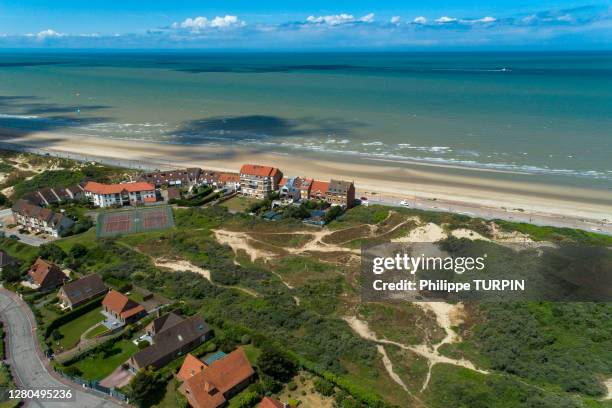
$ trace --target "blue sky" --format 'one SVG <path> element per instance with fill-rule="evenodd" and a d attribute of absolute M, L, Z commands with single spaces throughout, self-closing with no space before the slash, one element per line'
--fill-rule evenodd
<path fill-rule="evenodd" d="M 608 2 L 579 1 L 471 0 L 434 0 L 417 2 L 404 0 L 348 1 L 311 0 L 307 1 L 226 0 L 222 1 L 86 0 L 58 0 L 52 1 L 20 0 L 0 0 L 0 47 L 65 48 L 195 48 L 218 49 L 532 49 L 612 49 L 612 9 Z"/>

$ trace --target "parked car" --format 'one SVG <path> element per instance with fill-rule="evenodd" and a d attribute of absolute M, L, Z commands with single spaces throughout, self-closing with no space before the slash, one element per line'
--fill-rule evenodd
<path fill-rule="evenodd" d="M 21 239 L 17 236 L 18 235 L 13 234 L 12 233 L 9 237 L 10 239 L 19 240 Z"/>

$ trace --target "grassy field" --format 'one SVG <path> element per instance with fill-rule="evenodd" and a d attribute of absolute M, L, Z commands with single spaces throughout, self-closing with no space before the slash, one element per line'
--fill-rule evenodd
<path fill-rule="evenodd" d="M 112 355 L 105 356 L 101 353 L 88 356 L 74 363 L 73 366 L 79 369 L 82 373 L 81 377 L 90 380 L 100 380 L 106 377 L 120 365 L 126 361 L 131 355 L 138 351 L 138 347 L 132 343 L 132 341 L 128 339 L 117 341 L 114 346 Z"/>
<path fill-rule="evenodd" d="M 87 329 L 104 320 L 104 316 L 100 312 L 102 308 L 97 308 L 71 321 L 64 325 L 59 327 L 59 331 L 63 336 L 59 341 L 59 347 L 60 347 L 66 350 L 71 348 L 78 344 L 81 336 Z"/>
<path fill-rule="evenodd" d="M 258 201 L 258 200 L 249 197 L 245 197 L 238 195 L 230 199 L 221 203 L 220 206 L 226 207 L 230 212 L 242 212 L 246 210 L 249 206 Z"/>

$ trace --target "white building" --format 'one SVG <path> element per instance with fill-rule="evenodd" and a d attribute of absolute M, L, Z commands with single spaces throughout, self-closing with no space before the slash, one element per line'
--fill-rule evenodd
<path fill-rule="evenodd" d="M 15 223 L 32 232 L 37 232 L 46 233 L 55 237 L 62 236 L 74 223 L 74 221 L 62 213 L 55 213 L 49 209 L 40 207 L 23 200 L 19 200 L 12 208 L 12 212 Z"/>
<path fill-rule="evenodd" d="M 117 184 L 110 184 L 110 185 L 94 182 L 87 182 L 84 188 L 86 197 L 90 199 L 96 206 L 105 207 L 131 205 L 141 205 L 147 203 L 154 203 L 156 199 L 155 187 L 151 184 L 147 182 L 137 182 Z"/>
<path fill-rule="evenodd" d="M 266 197 L 274 191 L 278 190 L 280 180 L 282 179 L 282 172 L 278 169 L 273 167 L 247 164 L 242 166 L 240 173 L 240 188 L 243 195 L 256 197 L 262 199 Z"/>

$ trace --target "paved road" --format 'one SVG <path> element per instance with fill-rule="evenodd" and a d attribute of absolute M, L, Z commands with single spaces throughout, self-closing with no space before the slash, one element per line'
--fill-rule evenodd
<path fill-rule="evenodd" d="M 31 400 L 26 406 L 32 407 L 59 408 L 67 407 L 74 408 L 118 408 L 122 406 L 113 402 L 100 395 L 86 392 L 79 386 L 57 378 L 51 375 L 49 370 L 45 365 L 39 353 L 37 342 L 35 338 L 35 327 L 32 323 L 34 318 L 27 305 L 4 288 L 0 288 L 0 316 L 7 326 L 7 351 L 9 362 L 12 368 L 17 383 L 20 389 L 47 388 L 54 388 L 71 389 L 76 397 L 75 401 L 55 402 L 46 402 Z"/>

